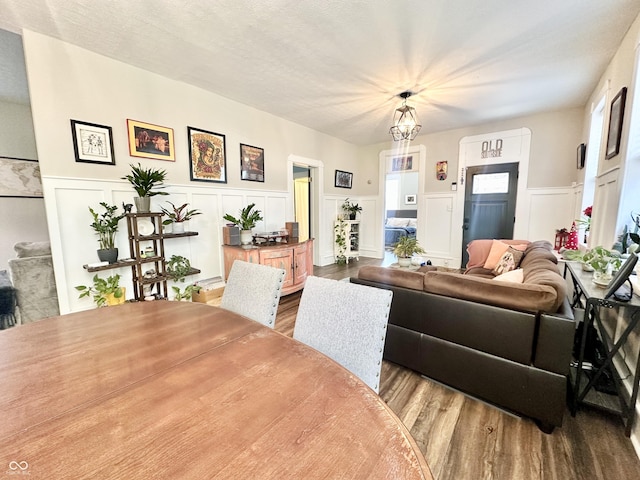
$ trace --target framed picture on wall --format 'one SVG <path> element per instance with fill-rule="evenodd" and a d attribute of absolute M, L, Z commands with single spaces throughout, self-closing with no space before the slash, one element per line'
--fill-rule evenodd
<path fill-rule="evenodd" d="M 84 122 L 71 119 L 71 128 L 76 162 L 94 163 L 108 165 L 115 165 L 115 159 L 113 149 L 112 127 Z"/>
<path fill-rule="evenodd" d="M 612 158 L 619 153 L 625 104 L 627 87 L 623 87 L 613 99 L 611 103 L 610 114 L 610 120 L 606 148 L 606 159 Z"/>
<path fill-rule="evenodd" d="M 585 164 L 586 152 L 586 144 L 582 143 L 577 148 L 577 168 L 580 169 L 584 168 Z"/>
<path fill-rule="evenodd" d="M 225 144 L 225 135 L 187 126 L 189 142 L 190 174 L 191 180 L 221 183 L 227 183 L 226 149 Z"/>
<path fill-rule="evenodd" d="M 244 144 L 240 144 L 241 174 L 241 179 L 251 181 L 264 182 L 264 149 Z"/>
<path fill-rule="evenodd" d="M 170 161 L 175 161 L 175 146 L 173 129 L 134 120 L 127 119 L 130 156 L 139 157 Z"/>
<path fill-rule="evenodd" d="M 405 204 L 410 205 L 416 204 L 417 202 L 415 193 L 410 195 L 405 195 Z"/>
<path fill-rule="evenodd" d="M 0 157 L 0 197 L 43 198 L 43 193 L 39 165 L 38 161 L 8 157 Z"/>
<path fill-rule="evenodd" d="M 347 188 L 352 189 L 352 184 L 353 174 L 349 172 L 339 170 L 335 170 L 335 187 L 343 188 Z"/>

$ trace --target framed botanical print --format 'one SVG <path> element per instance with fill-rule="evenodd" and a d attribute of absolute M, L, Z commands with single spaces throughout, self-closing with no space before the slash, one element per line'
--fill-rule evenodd
<path fill-rule="evenodd" d="M 175 161 L 175 146 L 173 129 L 129 119 L 127 121 L 128 128 L 129 148 L 130 155 L 134 157 L 140 157 L 171 161 Z"/>
<path fill-rule="evenodd" d="M 227 183 L 227 175 L 225 135 L 204 130 L 192 127 L 187 127 L 189 142 L 190 174 L 191 180 L 221 183 Z"/>
<path fill-rule="evenodd" d="M 71 128 L 76 162 L 81 162 L 102 164 L 109 165 L 115 165 L 115 161 L 113 145 L 112 128 L 107 126 L 84 122 L 71 119 Z"/>
<path fill-rule="evenodd" d="M 241 179 L 251 181 L 264 182 L 264 149 L 244 144 L 240 144 L 241 172 Z"/>

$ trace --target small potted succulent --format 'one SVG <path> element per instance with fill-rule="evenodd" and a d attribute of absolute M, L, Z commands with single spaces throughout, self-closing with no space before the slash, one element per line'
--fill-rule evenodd
<path fill-rule="evenodd" d="M 393 253 L 398 257 L 398 264 L 402 267 L 409 267 L 411 264 L 411 257 L 415 254 L 419 254 L 426 253 L 424 249 L 419 245 L 416 237 L 402 236 L 393 247 Z"/>
<path fill-rule="evenodd" d="M 188 202 L 178 207 L 168 200 L 168 202 L 172 208 L 171 210 L 161 207 L 161 211 L 169 217 L 163 221 L 163 225 L 172 225 L 172 233 L 184 233 L 184 222 L 197 215 L 203 214 L 198 209 L 188 209 Z"/>
<path fill-rule="evenodd" d="M 223 218 L 240 229 L 240 237 L 242 245 L 249 245 L 252 241 L 252 233 L 251 231 L 255 226 L 257 222 L 263 220 L 260 210 L 255 209 L 255 203 L 251 203 L 240 211 L 240 215 L 237 219 L 229 214 L 225 214 Z"/>
<path fill-rule="evenodd" d="M 91 296 L 98 307 L 111 306 L 124 303 L 125 299 L 125 287 L 119 286 L 120 275 L 118 274 L 103 279 L 96 274 L 93 278 L 93 285 L 86 285 L 76 286 L 75 289 L 80 292 L 79 298 Z"/>
<path fill-rule="evenodd" d="M 138 195 L 133 199 L 138 213 L 150 212 L 150 197 L 157 195 L 169 195 L 165 192 L 156 190 L 162 187 L 167 174 L 165 170 L 152 168 L 144 169 L 138 162 L 138 166 L 130 164 L 131 169 L 131 173 L 121 178 L 129 181 Z"/>
<path fill-rule="evenodd" d="M 93 217 L 93 221 L 90 225 L 99 237 L 99 249 L 97 250 L 98 256 L 101 261 L 106 261 L 111 264 L 116 263 L 118 256 L 118 250 L 115 246 L 115 235 L 118 229 L 118 223 L 125 215 L 124 213 L 120 214 L 116 213 L 118 206 L 110 205 L 105 202 L 99 202 L 105 211 L 101 214 L 97 213 L 93 208 L 89 207 L 89 211 Z"/>

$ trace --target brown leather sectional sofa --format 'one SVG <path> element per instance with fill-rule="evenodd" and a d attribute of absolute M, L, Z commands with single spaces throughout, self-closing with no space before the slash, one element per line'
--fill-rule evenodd
<path fill-rule="evenodd" d="M 535 420 L 543 431 L 550 433 L 555 426 L 560 426 L 566 409 L 566 391 L 575 327 L 572 311 L 566 297 L 566 284 L 559 270 L 549 242 L 539 241 L 528 244 L 520 264 L 523 283 L 495 281 L 491 270 L 484 269 L 477 259 L 477 242 L 493 242 L 489 240 L 477 240 L 469 244 L 470 260 L 465 274 L 435 271 L 431 268 L 414 271 L 370 266 L 362 267 L 357 278 L 352 278 L 351 282 L 389 289 L 394 292 L 384 353 L 384 358 L 483 400 Z M 479 248 L 483 254 L 489 251 L 486 243 Z"/>

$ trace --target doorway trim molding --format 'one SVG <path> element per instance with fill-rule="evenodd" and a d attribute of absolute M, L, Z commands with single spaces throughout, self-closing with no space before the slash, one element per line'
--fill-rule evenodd
<path fill-rule="evenodd" d="M 286 218 L 295 219 L 294 198 L 294 189 L 293 166 L 296 165 L 309 168 L 311 181 L 310 186 L 311 197 L 312 199 L 310 224 L 313 235 L 315 244 L 313 250 L 313 261 L 315 265 L 321 265 L 320 258 L 321 244 L 327 240 L 318 232 L 322 232 L 321 225 L 324 225 L 325 212 L 323 207 L 324 203 L 324 165 L 322 161 L 291 154 L 287 157 L 287 184 L 288 200 L 287 205 Z"/>
<path fill-rule="evenodd" d="M 514 238 L 528 239 L 528 216 L 530 200 L 527 189 L 531 140 L 531 130 L 527 127 L 522 128 L 464 137 L 459 141 L 458 175 L 458 184 L 453 222 L 455 226 L 452 238 L 455 244 L 454 251 L 461 252 L 462 248 L 462 229 L 464 213 L 464 203 L 466 184 L 465 178 L 467 167 L 484 165 L 519 162 L 519 173 L 517 190 L 514 232 Z M 494 147 L 497 139 L 502 140 L 502 151 L 500 156 L 482 156 L 483 142 L 491 142 Z M 455 255 L 460 257 L 460 252 Z"/>

